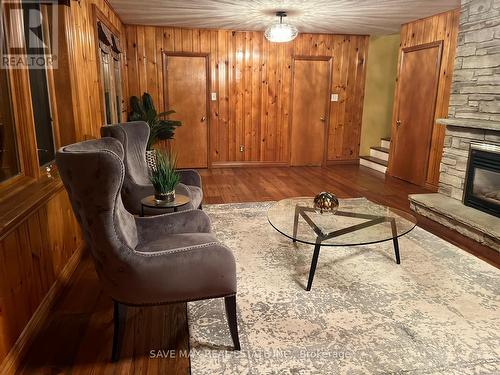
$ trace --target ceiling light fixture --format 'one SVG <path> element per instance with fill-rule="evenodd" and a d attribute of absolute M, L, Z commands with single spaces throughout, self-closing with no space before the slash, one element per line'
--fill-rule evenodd
<path fill-rule="evenodd" d="M 283 17 L 287 16 L 286 12 L 282 11 L 276 12 L 276 16 L 279 17 L 279 23 L 275 23 L 271 25 L 266 29 L 264 34 L 267 39 L 272 42 L 288 42 L 296 38 L 298 31 L 296 27 L 292 25 L 287 23 L 283 23 Z"/>

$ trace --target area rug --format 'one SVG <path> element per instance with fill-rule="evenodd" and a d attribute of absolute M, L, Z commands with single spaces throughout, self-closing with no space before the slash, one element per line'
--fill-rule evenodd
<path fill-rule="evenodd" d="M 242 352 L 233 352 L 222 299 L 188 303 L 191 355 L 191 370 L 193 375 L 211 374 L 500 374 L 500 271 L 475 257 L 418 227 L 400 239 L 401 265 L 395 263 L 392 242 L 348 248 L 324 248 L 321 252 L 312 290 L 304 291 L 312 255 L 312 246 L 295 244 L 275 231 L 268 223 L 266 213 L 271 203 L 228 204 L 203 206 L 213 223 L 213 228 L 219 239 L 233 250 L 237 264 L 239 328 Z"/>

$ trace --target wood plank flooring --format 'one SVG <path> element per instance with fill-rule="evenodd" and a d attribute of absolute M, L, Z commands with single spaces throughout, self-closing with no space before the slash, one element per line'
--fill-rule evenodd
<path fill-rule="evenodd" d="M 178 304 L 162 307 L 129 309 L 121 360 L 115 364 L 109 363 L 113 328 L 111 300 L 102 293 L 90 257 L 86 255 L 54 308 L 50 321 L 45 324 L 20 365 L 17 374 L 189 374 L 189 360 L 185 354 L 189 344 L 186 314 L 186 304 Z M 310 196 L 322 191 L 331 191 L 343 198 L 364 196 L 379 203 L 409 211 L 408 194 L 429 192 L 425 189 L 390 177 L 363 167 L 343 165 L 330 167 L 236 168 L 202 170 L 205 204 L 275 200 L 293 196 Z M 473 245 L 463 240 L 454 232 L 424 221 L 422 226 L 446 239 L 474 252 Z M 150 358 L 150 350 L 176 350 L 172 358 Z"/>

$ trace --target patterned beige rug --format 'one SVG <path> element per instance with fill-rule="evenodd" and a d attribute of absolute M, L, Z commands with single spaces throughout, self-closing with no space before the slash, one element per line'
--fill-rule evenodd
<path fill-rule="evenodd" d="M 402 265 L 395 265 L 392 242 L 351 248 L 324 248 L 321 253 L 312 290 L 304 291 L 312 254 L 312 246 L 295 245 L 274 230 L 267 222 L 266 212 L 271 203 L 209 205 L 204 208 L 213 221 L 213 228 L 220 240 L 233 249 L 237 261 L 239 326 L 242 352 L 228 350 L 232 345 L 226 322 L 222 300 L 203 301 L 189 304 L 188 310 L 191 341 L 191 366 L 193 375 L 206 374 L 432 374 L 500 374 L 500 271 L 418 227 L 400 240 Z"/>

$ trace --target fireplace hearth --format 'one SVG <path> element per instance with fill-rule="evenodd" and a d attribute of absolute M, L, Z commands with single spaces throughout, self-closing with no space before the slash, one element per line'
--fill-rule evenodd
<path fill-rule="evenodd" d="M 446 127 L 439 173 L 438 192 L 426 194 L 413 194 L 409 196 L 410 206 L 415 212 L 424 217 L 450 229 L 492 250 L 483 252 L 483 256 L 497 263 L 500 255 L 500 81 L 498 77 L 500 66 L 499 54 L 500 35 L 498 31 L 500 10 L 498 0 L 461 0 L 460 24 L 448 111 L 446 118 L 436 119 L 437 123 Z"/>
<path fill-rule="evenodd" d="M 464 204 L 500 218 L 500 145 L 481 143 L 471 143 L 463 200 Z"/>

